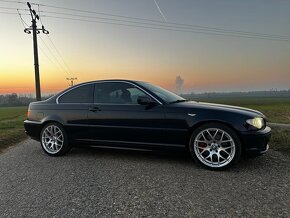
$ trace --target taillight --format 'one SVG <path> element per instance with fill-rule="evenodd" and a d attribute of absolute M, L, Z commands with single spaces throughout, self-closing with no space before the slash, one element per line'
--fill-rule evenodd
<path fill-rule="evenodd" d="M 27 120 L 30 116 L 30 110 L 28 110 L 27 113 Z"/>

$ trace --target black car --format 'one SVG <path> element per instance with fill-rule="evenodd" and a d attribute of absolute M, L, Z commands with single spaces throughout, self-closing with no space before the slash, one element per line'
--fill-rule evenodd
<path fill-rule="evenodd" d="M 194 160 L 206 167 L 214 169 L 220 169 L 236 163 L 243 153 L 250 153 L 255 156 L 267 152 L 271 131 L 266 125 L 265 116 L 260 112 L 248 109 L 224 105 L 212 104 L 189 101 L 164 89 L 146 82 L 123 80 L 103 80 L 84 83 L 72 87 L 45 101 L 30 103 L 28 111 L 28 116 L 24 124 L 26 132 L 30 137 L 40 142 L 44 151 L 50 156 L 59 156 L 68 152 L 73 145 L 85 144 L 89 145 L 144 149 L 187 149 Z"/>

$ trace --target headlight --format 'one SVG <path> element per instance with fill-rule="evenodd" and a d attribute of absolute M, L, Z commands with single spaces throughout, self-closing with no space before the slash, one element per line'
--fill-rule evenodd
<path fill-rule="evenodd" d="M 257 118 L 250 119 L 246 121 L 246 123 L 258 129 L 262 129 L 263 128 L 265 124 L 264 119 L 260 117 L 255 117 Z"/>

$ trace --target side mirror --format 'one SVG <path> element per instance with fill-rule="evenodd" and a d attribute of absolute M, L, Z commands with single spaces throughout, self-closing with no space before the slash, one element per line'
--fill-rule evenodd
<path fill-rule="evenodd" d="M 143 105 L 155 105 L 156 103 L 156 102 L 152 100 L 149 96 L 138 96 L 137 101 L 138 104 Z"/>

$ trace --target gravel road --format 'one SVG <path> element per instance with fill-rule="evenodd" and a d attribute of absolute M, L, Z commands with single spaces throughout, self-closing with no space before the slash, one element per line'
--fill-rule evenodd
<path fill-rule="evenodd" d="M 198 217 L 231 217 L 235 216 L 260 217 L 290 217 L 290 156 L 271 150 L 266 155 L 253 159 L 242 160 L 239 164 L 226 171 L 217 172 L 206 170 L 194 164 L 185 153 L 171 153 L 128 151 L 122 151 L 109 149 L 89 148 L 85 149 L 75 148 L 66 156 L 54 158 L 44 154 L 38 143 L 31 140 L 27 140 L 11 148 L 0 155 L 0 217 L 7 217 Z"/>

